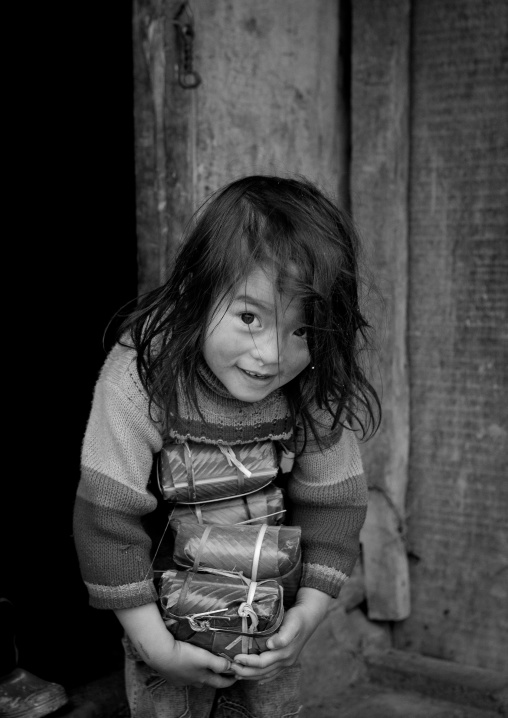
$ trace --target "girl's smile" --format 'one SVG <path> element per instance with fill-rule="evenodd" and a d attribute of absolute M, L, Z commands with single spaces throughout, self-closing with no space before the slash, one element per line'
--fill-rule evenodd
<path fill-rule="evenodd" d="M 278 292 L 274 285 L 273 271 L 259 266 L 237 285 L 232 298 L 228 297 L 213 307 L 209 317 L 203 350 L 204 357 L 211 370 L 235 398 L 248 402 L 260 401 L 271 393 L 296 377 L 310 362 L 306 338 L 303 307 L 298 299 Z"/>
<path fill-rule="evenodd" d="M 250 372 L 245 369 L 240 369 L 249 376 L 255 379 L 262 380 L 264 380 L 271 379 L 273 375 L 267 374 L 261 374 L 253 372 Z"/>

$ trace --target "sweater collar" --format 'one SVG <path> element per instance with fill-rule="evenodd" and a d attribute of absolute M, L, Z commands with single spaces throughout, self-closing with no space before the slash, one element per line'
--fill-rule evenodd
<path fill-rule="evenodd" d="M 236 444 L 267 440 L 288 440 L 292 434 L 292 421 L 287 401 L 281 389 L 277 390 L 258 402 L 244 402 L 235 398 L 212 372 L 201 356 L 197 367 L 196 394 L 201 416 L 188 397 L 184 387 L 180 382 L 177 394 L 177 413 L 168 434 L 174 439 L 181 441 L 191 440 L 206 443 Z"/>

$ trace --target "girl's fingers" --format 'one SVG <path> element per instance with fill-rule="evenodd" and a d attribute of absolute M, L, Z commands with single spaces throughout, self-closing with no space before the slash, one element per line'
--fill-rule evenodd
<path fill-rule="evenodd" d="M 261 654 L 243 654 L 236 656 L 233 663 L 233 667 L 236 671 L 237 666 L 245 666 L 260 669 L 270 667 L 280 659 L 280 657 L 269 651 L 267 651 Z"/>
<path fill-rule="evenodd" d="M 231 673 L 232 663 L 229 659 L 214 655 L 210 653 L 210 659 L 207 668 L 217 674 Z"/>
<path fill-rule="evenodd" d="M 213 665 L 210 665 L 210 669 L 215 673 L 222 674 L 231 672 L 232 667 L 232 663 L 229 659 L 225 658 L 217 657 L 218 661 L 214 661 Z"/>
<path fill-rule="evenodd" d="M 276 665 L 271 665 L 263 668 L 257 667 L 252 667 L 237 665 L 234 668 L 237 679 L 248 680 L 264 680 L 279 673 L 283 667 L 280 663 Z"/>

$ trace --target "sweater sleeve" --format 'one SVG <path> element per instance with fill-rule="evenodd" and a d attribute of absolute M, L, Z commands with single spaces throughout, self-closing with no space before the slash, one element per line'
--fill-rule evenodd
<path fill-rule="evenodd" d="M 338 428 L 322 437 L 321 447 L 309 436 L 304 452 L 296 459 L 288 489 L 288 493 L 293 509 L 293 523 L 302 529 L 303 572 L 301 585 L 318 589 L 336 598 L 342 586 L 351 573 L 360 551 L 359 535 L 366 516 L 368 492 L 355 433 L 347 426 Z"/>
<path fill-rule="evenodd" d="M 134 353 L 124 347 L 116 346 L 108 357 L 97 382 L 82 449 L 81 478 L 78 487 L 74 511 L 74 537 L 82 575 L 90 596 L 90 604 L 97 608 L 121 609 L 145 604 L 156 600 L 150 557 L 151 541 L 142 526 L 142 517 L 156 509 L 156 499 L 147 489 L 154 456 L 162 447 L 162 438 L 155 422 L 149 418 L 148 399 L 137 374 Z"/>

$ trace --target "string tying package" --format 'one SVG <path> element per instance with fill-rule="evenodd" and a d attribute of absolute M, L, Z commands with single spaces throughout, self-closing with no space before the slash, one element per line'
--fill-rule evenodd
<path fill-rule="evenodd" d="M 280 525 L 284 515 L 283 493 L 272 482 L 278 471 L 277 454 L 271 441 L 232 447 L 220 447 L 187 442 L 167 445 L 161 454 L 159 469 L 159 482 L 162 494 L 172 506 L 170 521 L 172 543 L 170 565 L 162 574 L 159 586 L 160 604 L 165 624 L 177 640 L 187 641 L 230 659 L 239 653 L 259 653 L 266 649 L 266 640 L 280 628 L 285 608 L 293 605 L 301 575 L 300 527 Z"/>

